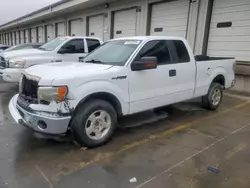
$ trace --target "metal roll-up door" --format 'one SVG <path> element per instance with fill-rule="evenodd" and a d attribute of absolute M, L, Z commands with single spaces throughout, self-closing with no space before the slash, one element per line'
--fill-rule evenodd
<path fill-rule="evenodd" d="M 160 3 L 152 4 L 151 9 L 150 29 L 149 33 L 150 35 L 167 36 L 175 36 L 186 37 L 187 36 L 188 20 L 190 1 L 188 0 L 178 0 L 176 1 L 162 2 Z"/>
<path fill-rule="evenodd" d="M 36 28 L 32 28 L 31 31 L 31 43 L 36 43 L 37 41 L 37 33 Z"/>
<path fill-rule="evenodd" d="M 8 33 L 8 45 L 12 45 L 11 33 Z"/>
<path fill-rule="evenodd" d="M 113 29 L 114 27 L 113 36 L 115 38 L 127 36 L 134 36 L 136 35 L 136 31 L 137 15 L 136 8 L 132 9 L 124 10 L 114 12 L 114 22 Z"/>
<path fill-rule="evenodd" d="M 65 36 L 66 35 L 65 28 L 65 23 L 63 22 L 59 23 L 57 23 L 56 26 L 56 37 L 61 36 Z"/>
<path fill-rule="evenodd" d="M 30 33 L 30 30 L 29 29 L 25 29 L 25 43 L 29 43 L 30 41 L 30 35 L 29 37 Z"/>
<path fill-rule="evenodd" d="M 250 61 L 250 0 L 214 0 L 209 35 L 207 51 L 207 54 L 211 56 L 235 57 L 237 61 Z"/>
<path fill-rule="evenodd" d="M 43 35 L 44 37 L 43 31 L 43 27 L 37 27 L 37 31 L 38 37 L 37 35 L 38 43 L 43 43 L 44 42 L 44 38 Z"/>
<path fill-rule="evenodd" d="M 14 46 L 16 43 L 16 41 L 15 32 L 12 32 L 12 42 Z"/>
<path fill-rule="evenodd" d="M 15 39 L 16 43 L 16 44 L 20 44 L 20 40 L 19 31 L 17 31 L 16 30 L 15 35 L 16 41 Z"/>
<path fill-rule="evenodd" d="M 51 25 L 47 25 L 45 28 L 46 34 L 45 38 L 45 42 L 47 42 L 53 39 L 54 37 L 53 26 Z"/>
<path fill-rule="evenodd" d="M 82 19 L 77 19 L 69 21 L 69 34 L 72 36 L 79 36 L 83 35 L 83 30 Z"/>
<path fill-rule="evenodd" d="M 24 42 L 24 33 L 22 29 L 20 32 L 20 41 L 22 45 Z"/>
<path fill-rule="evenodd" d="M 88 36 L 98 37 L 102 39 L 104 39 L 104 24 L 105 20 L 104 19 L 104 15 L 98 15 L 96 16 L 92 16 L 88 18 Z"/>

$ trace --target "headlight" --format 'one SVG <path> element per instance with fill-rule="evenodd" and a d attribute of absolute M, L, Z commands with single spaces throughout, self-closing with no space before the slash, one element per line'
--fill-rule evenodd
<path fill-rule="evenodd" d="M 14 60 L 9 60 L 9 62 L 8 63 L 10 68 L 24 68 L 26 61 L 23 59 L 12 59 Z"/>
<path fill-rule="evenodd" d="M 65 99 L 68 92 L 68 90 L 67 86 L 60 86 L 58 87 L 39 87 L 38 90 L 38 99 L 39 101 L 43 100 L 48 102 L 55 101 L 63 101 Z"/>

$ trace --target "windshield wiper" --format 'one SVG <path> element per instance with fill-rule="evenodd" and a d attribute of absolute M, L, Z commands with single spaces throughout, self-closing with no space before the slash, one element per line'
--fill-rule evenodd
<path fill-rule="evenodd" d="M 93 60 L 86 61 L 84 62 L 89 63 L 99 64 L 103 64 L 105 63 L 99 60 L 91 59 Z"/>

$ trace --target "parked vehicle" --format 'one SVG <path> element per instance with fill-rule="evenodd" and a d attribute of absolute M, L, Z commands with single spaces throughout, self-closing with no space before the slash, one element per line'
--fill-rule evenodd
<path fill-rule="evenodd" d="M 14 51 L 6 52 L 1 58 L 0 66 L 3 80 L 7 82 L 14 82 L 18 83 L 21 75 L 24 69 L 38 64 L 60 62 L 69 62 L 69 61 L 73 62 L 80 61 L 90 52 L 102 44 L 101 39 L 90 37 L 59 37 L 45 44 L 37 49 L 30 49 Z"/>
<path fill-rule="evenodd" d="M 178 37 L 158 37 L 148 36 L 146 37 L 131 37 L 112 40 L 104 44 L 99 48 L 85 57 L 84 63 L 63 63 L 39 65 L 26 69 L 20 83 L 20 94 L 15 95 L 11 100 L 9 104 L 9 111 L 17 123 L 28 127 L 40 133 L 58 135 L 71 133 L 73 137 L 80 145 L 90 147 L 95 147 L 106 143 L 112 136 L 116 127 L 117 119 L 125 115 L 129 115 L 198 97 L 202 97 L 202 103 L 204 107 L 210 110 L 214 110 L 218 108 L 222 100 L 223 94 L 223 89 L 227 89 L 233 86 L 235 81 L 234 66 L 235 59 L 225 58 L 198 57 L 205 61 L 196 61 L 194 56 L 186 40 Z"/>
<path fill-rule="evenodd" d="M 0 52 L 1 52 L 9 48 L 11 46 L 5 45 L 0 44 Z"/>
<path fill-rule="evenodd" d="M 3 51 L 4 53 L 7 52 L 19 50 L 28 49 L 36 49 L 43 45 L 44 44 L 38 43 L 26 43 L 24 44 L 16 45 L 9 48 Z"/>

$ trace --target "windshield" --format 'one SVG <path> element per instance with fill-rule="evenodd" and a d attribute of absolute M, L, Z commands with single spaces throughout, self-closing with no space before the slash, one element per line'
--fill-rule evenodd
<path fill-rule="evenodd" d="M 45 44 L 38 48 L 39 49 L 46 51 L 52 51 L 54 50 L 65 41 L 67 40 L 67 38 L 63 38 L 59 37 L 61 38 L 57 38 Z"/>
<path fill-rule="evenodd" d="M 104 44 L 91 53 L 85 58 L 84 57 L 84 62 L 108 64 L 113 65 L 124 66 L 126 62 L 128 59 L 139 45 L 142 42 L 139 40 L 113 40 L 115 41 L 111 41 Z"/>
<path fill-rule="evenodd" d="M 14 51 L 15 50 L 19 50 L 23 49 L 32 48 L 32 45 L 28 44 L 20 44 L 22 45 L 17 45 L 9 48 L 5 50 L 5 52 Z"/>

